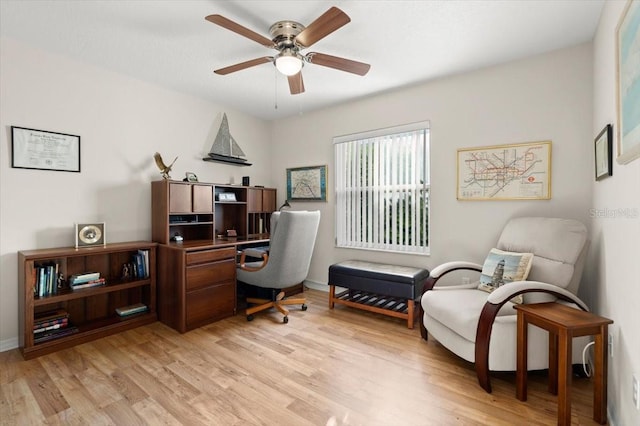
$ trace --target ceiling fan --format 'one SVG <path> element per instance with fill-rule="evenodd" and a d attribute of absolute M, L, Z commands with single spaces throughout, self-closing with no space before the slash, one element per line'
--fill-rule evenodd
<path fill-rule="evenodd" d="M 287 76 L 291 94 L 299 94 L 304 92 L 304 85 L 301 70 L 305 62 L 319 65 L 363 76 L 369 71 L 370 65 L 365 63 L 320 53 L 312 52 L 304 54 L 300 52 L 350 22 L 350 18 L 343 11 L 336 7 L 332 7 L 306 27 L 296 21 L 278 21 L 271 26 L 269 32 L 272 38 L 271 40 L 229 19 L 217 14 L 206 16 L 206 20 L 250 39 L 266 47 L 275 49 L 279 52 L 274 56 L 265 56 L 215 70 L 215 74 L 224 75 L 242 70 L 265 63 L 272 62 L 281 73 Z"/>

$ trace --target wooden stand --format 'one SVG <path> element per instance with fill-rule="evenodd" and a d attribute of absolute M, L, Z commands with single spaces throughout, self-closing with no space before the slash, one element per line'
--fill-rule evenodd
<path fill-rule="evenodd" d="M 601 424 L 606 424 L 607 386 L 607 349 L 608 327 L 612 320 L 556 303 L 541 303 L 539 304 L 526 304 L 514 306 L 517 311 L 517 356 L 516 395 L 519 400 L 526 401 L 527 397 L 527 332 L 528 324 L 532 324 L 549 331 L 549 392 L 558 395 L 558 425 L 571 425 L 572 337 L 595 335 L 594 384 L 594 420 Z"/>

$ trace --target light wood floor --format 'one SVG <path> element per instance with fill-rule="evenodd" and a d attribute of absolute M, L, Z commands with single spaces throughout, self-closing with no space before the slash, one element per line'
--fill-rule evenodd
<path fill-rule="evenodd" d="M 457 358 L 432 339 L 428 343 L 420 339 L 419 329 L 408 330 L 404 321 L 343 307 L 328 310 L 328 294 L 308 289 L 309 309 L 305 312 L 293 309 L 285 326 L 275 311 L 257 314 L 253 323 L 239 315 L 181 335 L 159 322 L 25 362 L 17 350 L 0 353 L 0 424 L 83 424 L 100 425 L 173 424 L 196 425 L 321 425 L 556 425 L 556 398 L 546 392 L 546 373 L 531 373 L 529 377 L 529 401 L 520 403 L 515 397 L 515 373 L 501 373 L 492 375 L 493 393 L 488 395 L 478 386 L 472 365 Z M 592 425 L 592 387 L 589 379 L 574 379 L 572 414 L 574 424 Z"/>

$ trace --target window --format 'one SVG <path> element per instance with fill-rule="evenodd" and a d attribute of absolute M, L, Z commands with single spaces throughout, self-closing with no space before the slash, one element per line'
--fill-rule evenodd
<path fill-rule="evenodd" d="M 340 247 L 429 254 L 429 122 L 420 123 L 334 138 L 336 181 L 336 245 Z"/>

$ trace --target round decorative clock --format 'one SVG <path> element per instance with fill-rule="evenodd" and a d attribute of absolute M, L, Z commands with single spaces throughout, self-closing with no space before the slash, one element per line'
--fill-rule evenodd
<path fill-rule="evenodd" d="M 101 223 L 97 223 L 75 224 L 75 236 L 76 248 L 100 245 L 106 245 L 105 230 L 105 222 Z"/>

